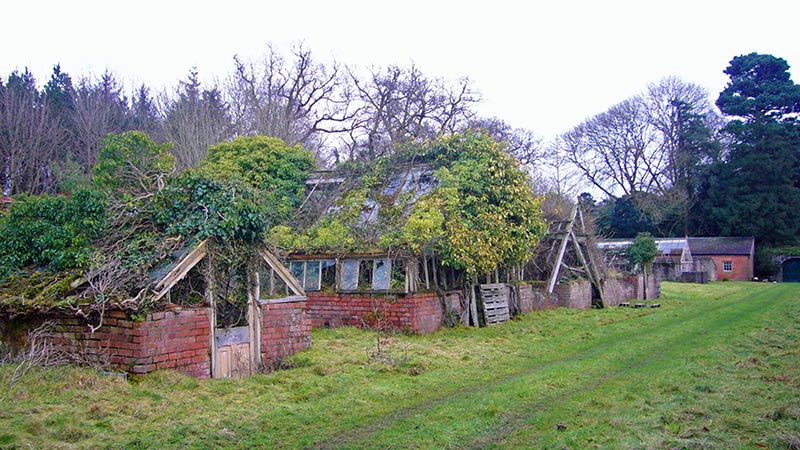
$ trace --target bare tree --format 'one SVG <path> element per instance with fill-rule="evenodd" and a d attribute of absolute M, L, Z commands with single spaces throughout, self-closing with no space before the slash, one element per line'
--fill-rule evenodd
<path fill-rule="evenodd" d="M 607 111 L 591 118 L 560 137 L 560 142 L 569 159 L 579 170 L 590 183 L 610 197 L 621 195 L 630 195 L 636 192 L 650 192 L 663 188 L 666 182 L 663 173 L 667 163 L 667 155 L 660 151 L 659 139 L 648 119 L 648 113 L 644 99 L 639 95 L 613 106 Z"/>
<path fill-rule="evenodd" d="M 479 99 L 468 78 L 464 78 L 452 85 L 440 79 L 427 78 L 415 65 L 406 68 L 391 66 L 383 70 L 372 70 L 368 78 L 361 80 L 351 71 L 351 79 L 355 88 L 354 93 L 360 106 L 347 147 L 349 159 L 359 158 L 372 159 L 393 152 L 396 146 L 417 140 L 431 138 L 465 128 L 474 114 L 472 107 Z"/>
<path fill-rule="evenodd" d="M 243 61 L 235 56 L 235 71 L 230 77 L 225 90 L 230 98 L 231 112 L 236 132 L 240 135 L 262 134 L 280 138 L 290 145 L 298 144 L 317 153 L 318 159 L 326 158 L 321 153 L 325 137 L 332 133 L 345 133 L 351 129 L 354 115 L 350 109 L 349 90 L 346 85 L 347 81 L 337 64 L 326 65 L 315 60 L 309 50 L 298 44 L 292 50 L 290 59 L 286 60 L 273 46 L 269 46 L 263 60 L 257 63 Z"/>
<path fill-rule="evenodd" d="M 501 119 L 497 118 L 473 118 L 468 122 L 468 127 L 475 130 L 480 130 L 485 132 L 499 142 L 504 142 L 508 145 L 509 152 L 523 164 L 535 166 L 543 163 L 542 159 L 545 155 L 542 138 L 530 130 L 522 128 L 515 128 Z"/>
<path fill-rule="evenodd" d="M 713 117 L 716 113 L 709 99 L 707 91 L 698 85 L 685 82 L 676 77 L 669 77 L 648 86 L 646 99 L 647 105 L 648 121 L 660 134 L 660 151 L 666 153 L 668 158 L 665 175 L 671 185 L 685 185 L 686 172 L 693 163 L 693 157 L 686 141 L 687 126 L 692 119 L 700 119 L 710 132 L 714 122 Z"/>
<path fill-rule="evenodd" d="M 185 170 L 196 166 L 206 155 L 209 147 L 232 137 L 231 124 L 228 106 L 224 101 L 221 93 L 216 85 L 206 89 L 202 88 L 196 71 L 192 69 L 187 80 L 180 82 L 173 99 L 164 94 L 161 101 L 164 119 L 164 138 L 174 143 L 172 152 L 176 159 L 176 169 Z"/>
<path fill-rule="evenodd" d="M 697 200 L 700 177 L 703 165 L 719 157 L 719 147 L 713 135 L 720 125 L 719 116 L 710 103 L 707 92 L 700 87 L 673 77 L 669 77 L 648 86 L 646 93 L 631 98 L 588 120 L 559 138 L 559 144 L 587 181 L 610 197 L 629 196 L 635 203 L 637 210 L 647 215 L 660 232 L 666 235 L 674 234 L 680 225 L 687 234 L 689 211 Z"/>
<path fill-rule="evenodd" d="M 556 195 L 574 200 L 585 185 L 577 167 L 572 163 L 571 159 L 559 137 L 556 141 L 548 146 L 539 159 L 536 168 L 540 178 L 540 183 L 545 186 L 547 191 L 555 193 Z"/>
<path fill-rule="evenodd" d="M 721 128 L 721 118 L 711 103 L 707 91 L 703 88 L 675 77 L 668 77 L 648 86 L 646 99 L 649 123 L 659 132 L 659 151 L 665 155 L 667 160 L 663 173 L 666 183 L 666 189 L 660 192 L 662 205 L 644 205 L 655 219 L 666 209 L 680 216 L 674 225 L 681 225 L 683 234 L 689 234 L 688 226 L 689 212 L 697 202 L 700 172 L 703 165 L 715 160 L 718 156 L 719 147 L 713 135 Z M 677 230 L 665 230 L 669 235 Z"/>

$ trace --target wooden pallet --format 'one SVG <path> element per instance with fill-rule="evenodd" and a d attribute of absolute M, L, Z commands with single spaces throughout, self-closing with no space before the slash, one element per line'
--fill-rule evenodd
<path fill-rule="evenodd" d="M 508 298 L 506 284 L 481 284 L 480 289 L 484 312 L 484 318 L 487 325 L 501 323 L 510 319 L 509 303 Z"/>

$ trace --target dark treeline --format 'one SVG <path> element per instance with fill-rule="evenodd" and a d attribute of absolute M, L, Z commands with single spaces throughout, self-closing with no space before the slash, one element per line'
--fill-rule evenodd
<path fill-rule="evenodd" d="M 110 71 L 99 77 L 75 80 L 58 65 L 41 88 L 28 70 L 14 72 L 0 82 L 0 184 L 5 195 L 51 193 L 71 190 L 75 185 L 88 182 L 103 138 L 109 134 L 133 130 L 144 131 L 158 143 L 171 142 L 178 170 L 190 169 L 205 157 L 209 146 L 241 136 L 266 135 L 283 139 L 289 146 L 299 144 L 314 153 L 321 168 L 347 160 L 373 159 L 391 152 L 401 145 L 475 127 L 483 128 L 499 139 L 507 140 L 522 160 L 538 150 L 539 140 L 530 131 L 513 128 L 501 120 L 477 117 L 474 108 L 480 99 L 469 79 L 449 80 L 427 77 L 416 66 L 376 68 L 360 73 L 334 62 L 326 64 L 315 59 L 309 50 L 297 45 L 286 55 L 270 46 L 261 60 L 248 62 L 236 57 L 231 71 L 223 81 L 203 86 L 194 70 L 171 92 L 156 92 L 142 84 L 129 94 Z"/>
<path fill-rule="evenodd" d="M 412 64 L 357 71 L 336 62 L 322 63 L 307 49 L 297 45 L 285 54 L 269 46 L 261 59 L 250 61 L 234 58 L 231 71 L 221 81 L 203 85 L 193 70 L 171 91 L 156 92 L 144 84 L 132 90 L 124 88 L 113 73 L 75 80 L 58 65 L 42 85 L 25 69 L 0 80 L 0 186 L 4 195 L 68 192 L 90 180 L 102 141 L 109 133 L 142 130 L 159 143 L 170 143 L 178 172 L 197 166 L 212 145 L 242 136 L 269 135 L 312 151 L 320 168 L 351 160 L 371 160 L 391 153 L 406 144 L 472 128 L 484 130 L 497 139 L 506 141 L 512 154 L 531 167 L 536 191 L 549 194 L 544 206 L 558 211 L 588 184 L 600 199 L 582 193 L 577 200 L 594 212 L 600 234 L 611 237 L 632 237 L 643 231 L 658 236 L 753 235 L 761 249 L 799 245 L 800 222 L 800 87 L 791 80 L 786 60 L 756 53 L 734 57 L 725 71 L 731 81 L 715 99 L 700 86 L 672 77 L 652 84 L 642 93 L 586 120 L 545 147 L 533 132 L 512 127 L 501 119 L 478 117 L 475 109 L 481 99 L 469 79 L 447 80 L 427 76 Z"/>

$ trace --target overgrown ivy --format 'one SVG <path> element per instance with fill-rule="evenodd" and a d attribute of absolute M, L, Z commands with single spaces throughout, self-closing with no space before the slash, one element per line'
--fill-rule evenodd
<path fill-rule="evenodd" d="M 94 173 L 94 185 L 68 196 L 17 197 L 0 220 L 0 284 L 7 288 L 0 303 L 7 306 L 29 304 L 33 298 L 41 305 L 85 306 L 96 309 L 109 300 L 136 310 L 153 306 L 144 304 L 152 273 L 179 251 L 204 238 L 213 237 L 217 261 L 238 267 L 252 256 L 253 243 L 264 242 L 268 229 L 288 220 L 302 200 L 308 172 L 313 167 L 313 155 L 297 146 L 291 147 L 277 139 L 260 136 L 241 138 L 211 148 L 207 159 L 195 169 L 174 176 L 174 159 L 168 152 L 169 144 L 157 145 L 143 132 L 129 132 L 118 135 L 111 134 L 104 141 Z M 76 285 L 84 285 L 79 294 Z"/>
<path fill-rule="evenodd" d="M 469 132 L 441 138 L 422 144 L 414 144 L 394 157 L 375 161 L 368 167 L 351 167 L 351 172 L 361 173 L 359 182 L 338 201 L 335 211 L 306 229 L 292 233 L 286 225 L 272 230 L 275 242 L 294 251 L 343 253 L 349 251 L 383 251 L 414 256 L 430 251 L 438 253 L 443 263 L 473 275 L 493 271 L 500 265 L 520 263 L 528 259 L 546 230 L 539 201 L 533 194 L 526 175 L 514 158 L 510 156 L 502 144 L 483 134 Z M 414 165 L 429 167 L 437 181 L 436 187 L 430 192 L 420 196 L 400 190 L 387 192 L 386 185 L 392 177 Z"/>
<path fill-rule="evenodd" d="M 209 149 L 208 157 L 195 169 L 188 171 L 171 181 L 168 187 L 160 192 L 157 201 L 155 222 L 168 234 L 202 238 L 211 237 L 221 241 L 235 240 L 245 242 L 262 241 L 270 228 L 288 220 L 302 199 L 308 173 L 313 165 L 313 155 L 298 146 L 290 147 L 278 139 L 263 136 L 239 137 L 233 141 L 220 144 Z"/>
<path fill-rule="evenodd" d="M 16 197 L 5 215 L 0 217 L 0 276 L 6 276 L 16 271 L 28 266 L 56 271 L 87 267 L 93 250 L 91 244 L 107 227 L 106 206 L 106 196 L 91 189 L 81 189 L 70 196 L 60 195 L 24 196 Z"/>

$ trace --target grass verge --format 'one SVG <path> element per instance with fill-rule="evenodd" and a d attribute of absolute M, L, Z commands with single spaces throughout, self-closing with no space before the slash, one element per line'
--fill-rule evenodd
<path fill-rule="evenodd" d="M 690 285 L 666 283 L 660 309 L 559 310 L 536 312 L 502 325 L 483 329 L 455 328 L 424 336 L 385 335 L 349 328 L 314 331 L 314 348 L 289 359 L 294 368 L 240 380 L 197 380 L 171 372 L 160 372 L 131 381 L 104 378 L 89 370 L 66 368 L 34 371 L 14 386 L 0 385 L 4 393 L 0 405 L 0 448 L 562 448 L 800 448 L 800 284 L 726 283 Z M 0 380 L 7 380 L 14 367 L 2 366 Z"/>

